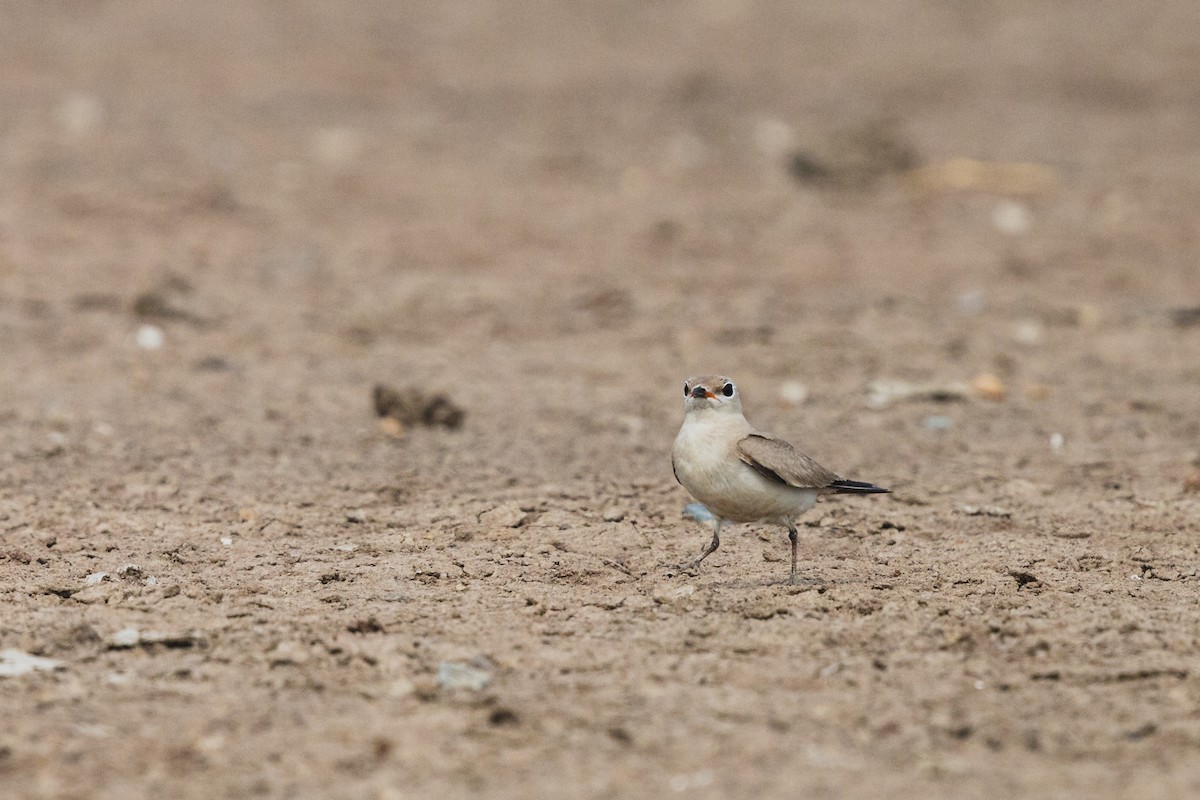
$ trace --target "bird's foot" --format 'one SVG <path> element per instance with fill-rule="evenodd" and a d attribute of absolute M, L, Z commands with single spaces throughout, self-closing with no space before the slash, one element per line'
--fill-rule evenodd
<path fill-rule="evenodd" d="M 663 565 L 667 570 L 674 573 L 681 573 L 686 572 L 691 573 L 697 571 L 701 563 L 701 560 L 691 560 L 679 563 Z"/>

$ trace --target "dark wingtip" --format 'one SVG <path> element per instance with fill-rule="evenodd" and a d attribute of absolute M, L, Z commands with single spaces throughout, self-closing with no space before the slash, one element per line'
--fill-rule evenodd
<path fill-rule="evenodd" d="M 866 482 L 841 479 L 832 482 L 829 486 L 836 493 L 872 494 L 875 493 L 890 493 L 891 490 Z"/>

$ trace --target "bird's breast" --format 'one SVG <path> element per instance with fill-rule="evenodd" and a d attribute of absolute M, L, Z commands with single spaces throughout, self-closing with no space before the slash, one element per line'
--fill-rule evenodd
<path fill-rule="evenodd" d="M 766 478 L 740 460 L 737 447 L 739 441 L 754 429 L 741 417 L 728 420 L 716 416 L 694 420 L 689 417 L 684 423 L 676 439 L 673 451 L 674 472 L 685 489 L 717 516 L 734 521 L 749 521 L 798 514 L 811 507 L 817 493 L 796 489 Z"/>

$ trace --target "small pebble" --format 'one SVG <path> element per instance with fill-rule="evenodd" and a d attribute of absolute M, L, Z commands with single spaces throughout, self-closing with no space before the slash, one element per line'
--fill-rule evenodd
<path fill-rule="evenodd" d="M 1192 471 L 1184 480 L 1183 485 L 1183 491 L 1186 493 L 1200 493 L 1200 469 Z"/>
<path fill-rule="evenodd" d="M 945 431 L 950 429 L 953 425 L 953 421 L 950 417 L 942 415 L 932 415 L 924 418 L 923 425 L 925 429 L 933 431 Z"/>
<path fill-rule="evenodd" d="M 972 379 L 970 386 L 973 393 L 982 398 L 994 401 L 1001 401 L 1005 399 L 1006 390 L 1002 381 L 992 373 L 981 373 Z"/>
<path fill-rule="evenodd" d="M 437 681 L 438 685 L 446 689 L 466 689 L 479 692 L 491 682 L 493 671 L 484 659 L 473 659 L 471 663 L 451 662 L 443 662 L 438 666 Z"/>
<path fill-rule="evenodd" d="M 618 522 L 624 519 L 627 515 L 626 509 L 614 506 L 606 509 L 602 515 L 602 519 L 607 522 Z"/>
<path fill-rule="evenodd" d="M 1009 200 L 1002 200 L 994 208 L 992 214 L 992 221 L 997 230 L 1009 235 L 1018 235 L 1027 232 L 1033 223 L 1033 213 L 1023 204 Z"/>
<path fill-rule="evenodd" d="M 1064 445 L 1065 440 L 1063 434 L 1055 432 L 1051 434 L 1049 441 L 1050 447 L 1054 450 L 1060 450 Z"/>
<path fill-rule="evenodd" d="M 797 406 L 803 404 L 808 398 L 809 394 L 808 389 L 804 383 L 796 380 L 789 380 L 781 384 L 779 391 L 779 398 L 786 404 L 792 406 Z"/>
<path fill-rule="evenodd" d="M 153 325 L 142 325 L 136 333 L 136 342 L 139 347 L 145 350 L 155 350 L 159 349 L 163 346 L 165 339 L 165 335 L 163 330 L 157 326 Z"/>
<path fill-rule="evenodd" d="M 1041 324 L 1034 320 L 1026 320 L 1018 322 L 1014 327 L 1013 332 L 1013 339 L 1021 344 L 1028 345 L 1036 345 L 1041 343 L 1043 336 L 1043 329 Z"/>

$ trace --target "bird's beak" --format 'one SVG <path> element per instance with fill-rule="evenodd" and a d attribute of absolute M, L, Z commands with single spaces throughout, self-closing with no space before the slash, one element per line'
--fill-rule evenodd
<path fill-rule="evenodd" d="M 691 393 L 693 398 L 704 399 L 714 399 L 716 395 L 701 386 L 696 386 Z"/>

